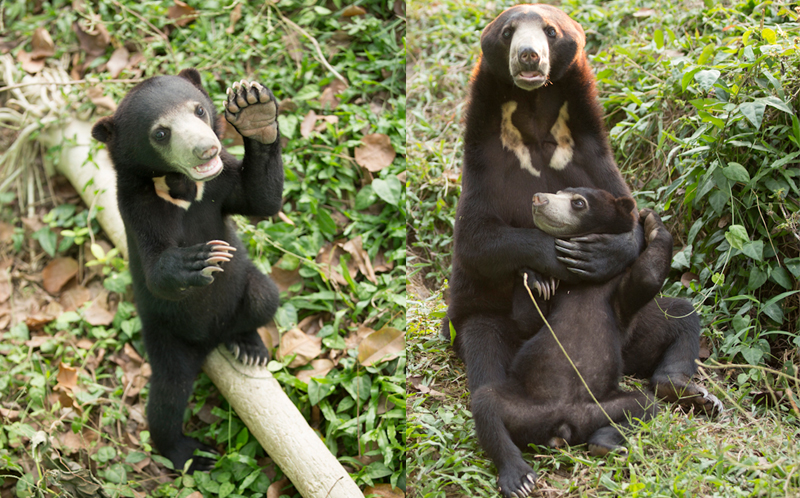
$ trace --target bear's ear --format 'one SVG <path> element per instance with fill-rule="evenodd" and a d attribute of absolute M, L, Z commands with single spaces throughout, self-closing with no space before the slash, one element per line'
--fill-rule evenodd
<path fill-rule="evenodd" d="M 93 127 L 91 133 L 93 138 L 103 143 L 108 143 L 112 138 L 114 130 L 114 125 L 113 116 L 106 116 L 97 121 Z"/>
<path fill-rule="evenodd" d="M 626 214 L 630 214 L 636 207 L 636 204 L 633 198 L 627 196 L 623 196 L 615 199 L 615 203 L 619 212 Z"/>
<path fill-rule="evenodd" d="M 198 88 L 203 89 L 201 77 L 199 73 L 196 69 L 192 68 L 188 68 L 180 71 L 178 76 L 188 80 L 189 81 Z"/>

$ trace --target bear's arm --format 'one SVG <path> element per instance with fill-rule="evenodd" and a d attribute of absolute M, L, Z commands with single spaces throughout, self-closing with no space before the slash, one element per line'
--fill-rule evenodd
<path fill-rule="evenodd" d="M 124 220 L 131 254 L 131 271 L 140 275 L 132 275 L 138 282 L 143 279 L 150 293 L 161 299 L 176 301 L 186 297 L 192 287 L 201 287 L 209 285 L 214 279 L 212 275 L 215 270 L 207 270 L 218 265 L 208 260 L 228 251 L 224 242 L 221 247 L 202 243 L 180 248 L 178 241 L 184 233 L 179 212 L 170 206 L 160 206 L 148 196 L 137 196 L 124 202 L 120 201 L 120 210 Z M 138 259 L 139 265 L 133 263 L 134 258 Z"/>
<path fill-rule="evenodd" d="M 647 246 L 628 271 L 620 281 L 614 296 L 615 307 L 619 315 L 623 327 L 627 326 L 636 313 L 640 310 L 650 301 L 656 297 L 669 273 L 672 257 L 673 241 L 672 237 L 658 216 L 650 209 L 641 210 L 639 227 L 643 226 L 644 234 Z"/>
<path fill-rule="evenodd" d="M 244 139 L 245 152 L 244 158 L 241 162 L 224 149 L 220 155 L 227 169 L 231 172 L 229 181 L 232 187 L 223 204 L 223 213 L 262 216 L 273 216 L 282 208 L 282 197 L 284 173 L 281 155 L 280 134 L 273 144 L 263 144 L 248 138 Z"/>
<path fill-rule="evenodd" d="M 527 268 L 544 275 L 552 276 L 562 281 L 575 283 L 580 280 L 576 275 L 568 271 L 567 267 L 558 261 L 553 237 L 535 228 L 518 228 L 507 225 L 501 219 L 467 209 L 459 209 L 459 217 L 455 232 L 455 244 L 457 256 L 466 269 L 488 279 L 497 280 L 512 278 L 521 270 Z"/>

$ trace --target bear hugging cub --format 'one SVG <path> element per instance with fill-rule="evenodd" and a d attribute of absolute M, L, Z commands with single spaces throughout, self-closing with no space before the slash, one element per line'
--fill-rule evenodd
<path fill-rule="evenodd" d="M 180 471 L 191 458 L 190 471 L 211 469 L 214 459 L 194 455 L 195 450 L 214 451 L 211 447 L 182 434 L 183 416 L 194 380 L 209 352 L 223 343 L 244 363 L 265 365 L 270 355 L 256 329 L 269 321 L 278 307 L 279 293 L 274 283 L 251 263 L 228 215 L 234 214 L 268 216 L 276 214 L 282 206 L 283 173 L 276 101 L 270 90 L 258 83 L 242 81 L 229 87 L 224 117 L 243 136 L 245 153 L 241 162 L 220 145 L 221 121 L 196 69 L 185 69 L 176 76 L 157 76 L 136 85 L 120 103 L 114 115 L 100 119 L 91 130 L 94 138 L 106 144 L 116 172 L 118 206 L 125 226 L 133 287 L 145 345 L 152 372 L 146 415 L 155 447 Z"/>
<path fill-rule="evenodd" d="M 551 193 L 571 188 L 591 188 L 606 191 L 615 198 L 630 197 L 630 192 L 616 166 L 606 134 L 592 70 L 584 52 L 585 36 L 581 26 L 556 7 L 538 4 L 512 6 L 487 25 L 481 35 L 482 55 L 472 75 L 465 118 L 462 190 L 456 214 L 449 306 L 441 335 L 449 337 L 450 325 L 456 330 L 454 348 L 465 363 L 470 391 L 474 394 L 487 385 L 503 385 L 519 350 L 533 335 L 540 334 L 544 323 L 533 310 L 518 307 L 519 296 L 524 294 L 523 275 L 534 273 L 540 276 L 539 287 L 550 290 L 556 280 L 565 285 L 604 283 L 625 271 L 637 259 L 645 244 L 641 226 L 624 233 L 596 233 L 562 240 L 536 227 L 530 212 L 533 193 Z M 672 298 L 657 298 L 646 303 L 638 315 L 651 318 L 633 322 L 620 344 L 622 373 L 647 378 L 659 398 L 678 402 L 686 408 L 712 414 L 720 409 L 719 401 L 693 382 L 699 350 L 700 321 L 689 301 Z M 494 440 L 493 403 L 473 405 L 477 433 L 481 442 Z M 501 445 L 492 457 L 499 468 L 507 458 L 516 462 L 515 445 Z M 502 494 L 511 496 L 505 486 Z"/>

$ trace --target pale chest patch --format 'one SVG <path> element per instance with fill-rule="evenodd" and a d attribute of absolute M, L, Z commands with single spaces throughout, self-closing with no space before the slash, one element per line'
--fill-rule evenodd
<path fill-rule="evenodd" d="M 513 114 L 516 110 L 518 105 L 516 101 L 510 101 L 502 104 L 501 141 L 505 149 L 513 152 L 519 161 L 522 168 L 538 178 L 541 173 L 538 169 L 533 166 L 529 149 L 524 143 L 520 132 L 514 125 L 512 121 Z"/>
<path fill-rule="evenodd" d="M 165 175 L 161 177 L 154 177 L 153 179 L 156 195 L 160 198 L 168 202 L 185 210 L 188 210 L 192 201 L 181 198 L 176 198 L 171 195 L 169 186 L 167 184 Z M 196 187 L 196 193 L 194 197 L 194 201 L 201 201 L 203 196 L 205 183 L 203 182 L 194 182 Z"/>
<path fill-rule="evenodd" d="M 559 170 L 563 170 L 572 159 L 573 153 L 574 142 L 567 124 L 569 119 L 568 108 L 568 102 L 564 102 L 559 112 L 558 119 L 551 129 L 550 132 L 556 140 L 558 145 L 550 161 L 549 166 L 554 169 Z"/>

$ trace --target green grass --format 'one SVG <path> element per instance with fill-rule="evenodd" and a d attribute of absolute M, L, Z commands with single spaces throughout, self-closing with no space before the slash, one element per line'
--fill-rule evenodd
<path fill-rule="evenodd" d="M 702 318 L 704 342 L 713 362 L 722 362 L 723 368 L 705 368 L 705 381 L 729 408 L 718 421 L 689 416 L 667 408 L 633 440 L 627 461 L 589 459 L 581 448 L 558 452 L 545 449 L 528 457 L 540 474 L 539 489 L 543 496 L 785 496 L 799 493 L 797 448 L 793 444 L 800 414 L 795 407 L 800 389 L 798 378 L 798 248 L 800 125 L 797 120 L 798 60 L 795 4 L 778 5 L 749 2 L 679 2 L 617 0 L 609 2 L 562 2 L 561 7 L 583 25 L 616 159 L 639 204 L 660 211 L 677 242 L 672 272 L 663 293 L 691 299 Z M 460 188 L 461 126 L 470 72 L 478 58 L 480 30 L 508 4 L 484 4 L 462 0 L 412 2 L 410 12 L 408 111 L 409 203 L 409 376 L 443 395 L 415 391 L 408 401 L 409 496 L 494 496 L 495 470 L 474 439 L 463 365 L 437 336 L 449 272 L 453 221 Z M 771 408 L 753 405 L 772 391 L 790 394 Z"/>
<path fill-rule="evenodd" d="M 113 42 L 101 56 L 88 64 L 86 78 L 97 80 L 105 94 L 119 101 L 133 84 L 112 82 L 103 65 L 116 47 L 127 44 L 141 53 L 143 62 L 122 72 L 117 79 L 139 79 L 196 67 L 219 109 L 229 85 L 245 77 L 266 84 L 289 108 L 279 116 L 286 176 L 283 211 L 288 219 L 236 220 L 251 257 L 265 273 L 279 269 L 296 278 L 283 296 L 275 322 L 281 333 L 301 323 L 319 323 L 323 357 L 334 360 L 336 367 L 323 379 L 304 382 L 295 376 L 306 367 L 288 368 L 290 358 L 269 364 L 285 391 L 362 488 L 383 482 L 405 488 L 405 356 L 367 368 L 361 365 L 344 339 L 359 326 L 405 328 L 405 191 L 398 177 L 405 169 L 405 20 L 393 11 L 393 1 L 357 1 L 367 14 L 348 18 L 340 16 L 349 4 L 336 0 L 324 5 L 290 0 L 273 3 L 231 2 L 191 2 L 199 16 L 187 26 L 173 28 L 167 9 L 175 3 L 166 1 L 86 3 L 86 11 L 76 11 L 69 2 L 47 3 L 33 12 L 26 2 L 4 2 L 6 39 L 23 41 L 11 51 L 31 50 L 30 36 L 37 27 L 48 27 L 57 51 L 48 63 L 64 60 L 69 68 L 88 60 L 71 26 L 75 20 L 95 19 L 107 27 Z M 186 496 L 199 491 L 203 496 L 264 497 L 270 483 L 283 477 L 204 374 L 196 381 L 186 428 L 194 437 L 213 442 L 227 452 L 211 474 L 165 478 L 164 459 L 142 469 L 136 466 L 151 454 L 141 415 L 149 388 L 130 399 L 123 398 L 126 342 L 144 355 L 125 263 L 118 258 L 109 260 L 93 281 L 121 299 L 111 326 L 89 326 L 85 308 L 59 316 L 40 332 L 27 330 L 21 315 L 4 331 L 0 369 L 0 404 L 19 413 L 6 418 L 0 432 L 0 467 L 6 480 L 1 489 L 22 496 L 52 495 L 55 481 L 42 478 L 47 469 L 88 469 L 111 496 Z M 41 297 L 41 290 L 22 276 L 35 280 L 50 257 L 85 255 L 75 235 L 103 237 L 86 206 L 54 206 L 46 188 L 33 189 L 34 198 L 28 198 L 25 184 L 3 193 L 1 219 L 13 227 L 13 244 L 4 247 L 4 256 L 15 257 L 14 298 Z M 333 282 L 315 259 L 321 250 L 359 238 L 368 258 L 384 262 L 373 283 L 358 272 L 348 252 L 331 264 L 344 276 L 344 283 Z M 363 134 L 387 134 L 397 155 L 391 165 L 373 174 L 363 169 L 352 159 Z M 78 368 L 81 412 L 65 413 L 51 395 L 61 361 Z M 312 42 L 295 24 L 318 43 L 325 59 L 350 84 L 339 97 L 342 103 L 332 110 L 319 104 L 324 90 L 336 78 L 317 53 Z M 311 110 L 339 119 L 304 137 L 299 126 Z M 78 435 L 85 444 L 71 452 L 53 441 L 68 434 Z M 81 114 L 92 109 L 83 91 L 75 91 L 68 99 Z M 21 222 L 29 207 L 46 225 L 34 233 Z M 242 13 L 230 35 L 231 12 L 238 3 Z M 41 346 L 26 346 L 29 337 L 50 336 Z M 293 57 L 286 48 L 289 39 L 295 39 L 300 49 Z M 89 351 L 75 345 L 84 337 L 92 341 Z M 232 152 L 242 154 L 242 146 L 232 145 Z M 127 428 L 136 440 L 124 437 Z"/>

